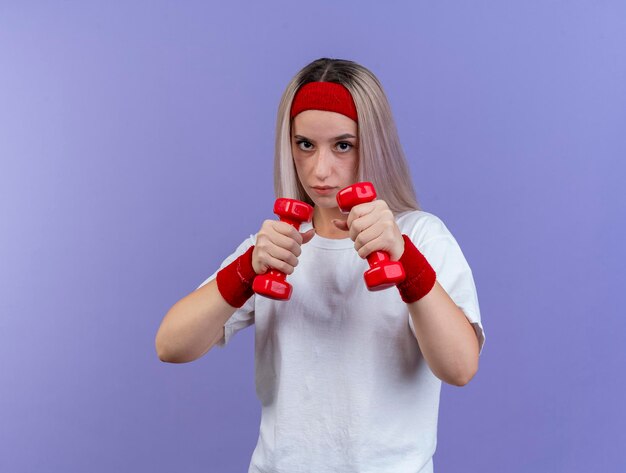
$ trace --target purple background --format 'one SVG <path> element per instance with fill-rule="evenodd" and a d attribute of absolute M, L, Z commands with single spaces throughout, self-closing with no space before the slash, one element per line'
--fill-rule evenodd
<path fill-rule="evenodd" d="M 385 6 L 356 1 L 244 2 L 1 2 L 0 12 L 0 472 L 244 472 L 258 436 L 260 409 L 254 390 L 253 327 L 240 332 L 224 350 L 215 349 L 191 364 L 160 363 L 154 349 L 154 336 L 168 308 L 199 285 L 240 242 L 273 215 L 272 162 L 277 105 L 286 84 L 306 63 L 323 56 L 356 60 L 378 75 L 389 97 L 422 207 L 443 219 L 460 244 L 474 272 L 487 339 L 478 375 L 463 389 L 443 384 L 435 472 L 626 472 L 623 396 L 626 336 L 623 304 L 617 301 L 625 286 L 623 237 L 626 208 L 623 191 L 626 151 L 626 3 L 618 1 L 406 2 Z"/>

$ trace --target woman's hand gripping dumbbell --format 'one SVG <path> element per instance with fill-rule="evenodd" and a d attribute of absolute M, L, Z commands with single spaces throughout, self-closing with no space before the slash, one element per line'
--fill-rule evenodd
<path fill-rule="evenodd" d="M 425 257 L 417 248 L 407 235 L 401 234 L 404 245 L 400 249 L 398 232 L 400 231 L 394 219 L 390 219 L 388 213 L 386 217 L 374 219 L 378 222 L 394 220 L 392 227 L 394 237 L 389 239 L 399 243 L 398 245 L 390 244 L 394 253 L 394 261 L 390 260 L 390 255 L 384 251 L 374 251 L 366 256 L 371 267 L 364 275 L 367 287 L 373 291 L 386 288 L 395 284 L 403 301 L 407 303 L 412 303 L 419 300 L 430 292 L 436 283 L 436 273 Z M 338 206 L 342 212 L 349 213 L 357 205 L 374 201 L 376 197 L 374 186 L 369 182 L 361 182 L 341 190 L 337 195 Z M 347 222 L 336 222 L 336 226 L 345 230 L 350 230 L 352 239 L 356 241 L 360 234 L 367 232 L 367 213 L 360 218 L 365 217 L 366 222 L 360 230 L 354 223 L 360 219 L 350 215 Z M 389 210 L 387 204 L 383 202 L 384 210 Z M 362 253 L 363 244 L 358 250 Z"/>
<path fill-rule="evenodd" d="M 367 286 L 370 291 L 375 291 L 384 289 L 396 285 L 405 279 L 405 272 L 402 264 L 398 261 L 392 261 L 388 252 L 384 251 L 374 251 L 367 255 L 367 260 L 371 268 L 364 273 L 364 278 Z M 342 189 L 337 193 L 336 198 L 339 208 L 344 213 L 349 213 L 353 207 L 357 205 L 374 201 L 376 198 L 376 194 L 373 184 L 369 182 L 360 182 Z M 399 250 L 398 259 L 403 252 Z M 401 239 L 401 234 L 397 236 Z M 347 223 L 345 227 L 347 230 Z"/>
<path fill-rule="evenodd" d="M 286 280 L 286 276 L 293 272 L 301 252 L 301 245 L 309 241 L 314 235 L 314 228 L 303 234 L 299 232 L 301 222 L 310 222 L 313 215 L 313 207 L 303 202 L 294 199 L 278 198 L 275 203 L 273 212 L 279 216 L 280 221 L 272 220 L 265 220 L 257 236 L 255 248 L 252 254 L 252 265 L 257 275 L 254 280 L 252 288 L 255 293 L 277 300 L 289 300 L 293 288 Z"/>
<path fill-rule="evenodd" d="M 289 300 L 292 288 L 285 280 L 287 274 L 291 274 L 297 264 L 301 251 L 300 246 L 310 240 L 315 234 L 314 228 L 303 234 L 298 231 L 301 223 L 312 219 L 313 208 L 304 202 L 292 199 L 278 198 L 274 206 L 274 212 L 279 215 L 281 221 L 266 220 L 257 234 L 256 244 L 251 246 L 248 250 L 218 272 L 216 279 L 219 292 L 227 303 L 239 309 L 255 293 L 279 300 Z"/>

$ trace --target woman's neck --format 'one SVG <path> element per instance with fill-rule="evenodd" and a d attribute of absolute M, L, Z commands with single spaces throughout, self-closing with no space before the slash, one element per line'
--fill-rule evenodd
<path fill-rule="evenodd" d="M 349 232 L 337 228 L 332 222 L 333 219 L 338 219 L 343 221 L 347 220 L 347 215 L 340 212 L 338 207 L 330 208 L 322 208 L 315 205 L 312 225 L 315 229 L 315 233 L 321 237 L 332 239 L 340 239 L 349 238 Z"/>

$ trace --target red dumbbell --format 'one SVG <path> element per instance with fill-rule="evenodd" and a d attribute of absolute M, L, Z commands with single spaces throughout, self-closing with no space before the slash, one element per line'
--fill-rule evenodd
<path fill-rule="evenodd" d="M 364 278 L 367 286 L 370 291 L 376 291 L 388 288 L 397 284 L 405 279 L 405 272 L 401 263 L 397 261 L 391 261 L 388 253 L 383 251 L 374 251 L 366 257 L 371 268 L 364 273 Z M 373 184 L 369 182 L 360 182 L 342 189 L 337 193 L 336 197 L 339 208 L 343 213 L 349 213 L 354 206 L 360 204 L 373 201 L 377 197 Z"/>
<path fill-rule="evenodd" d="M 289 300 L 292 292 L 292 286 L 286 282 L 286 274 L 280 271 L 272 269 L 263 274 L 256 276 L 253 282 L 253 292 L 275 300 Z M 294 199 L 280 198 L 275 201 L 274 208 L 274 213 L 278 215 L 281 221 L 288 223 L 298 231 L 302 222 L 310 222 L 313 215 L 313 207 L 308 204 Z"/>

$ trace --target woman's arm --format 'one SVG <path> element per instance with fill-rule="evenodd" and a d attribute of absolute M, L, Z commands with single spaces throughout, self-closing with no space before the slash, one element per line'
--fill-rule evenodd
<path fill-rule="evenodd" d="M 474 329 L 463 312 L 450 297 L 442 286 L 435 280 L 431 290 L 417 300 L 410 294 L 412 302 L 406 302 L 414 325 L 416 338 L 426 361 L 435 375 L 441 380 L 453 385 L 462 386 L 468 383 L 478 370 L 479 344 Z M 346 221 L 332 221 L 338 228 L 350 231 L 350 237 L 355 243 L 355 248 L 361 258 L 365 258 L 374 250 L 388 251 L 392 261 L 398 261 L 405 252 L 405 242 L 393 215 L 384 200 L 377 200 L 353 207 Z M 419 286 L 413 288 L 408 290 L 418 290 Z"/>
<path fill-rule="evenodd" d="M 463 386 L 471 380 L 478 370 L 479 346 L 475 331 L 462 310 L 458 307 L 439 283 L 437 281 L 429 293 L 417 301 L 407 304 L 413 323 L 417 340 L 423 355 L 432 371 L 438 378 L 447 383 L 458 386 Z"/>
<path fill-rule="evenodd" d="M 315 234 L 313 229 L 301 235 L 293 226 L 285 222 L 270 220 L 265 220 L 252 245 L 248 240 L 241 244 L 233 255 L 223 262 L 221 270 L 216 273 L 216 277 L 179 301 L 168 311 L 158 331 L 155 342 L 158 355 L 162 361 L 181 363 L 192 361 L 204 355 L 223 335 L 224 325 L 235 312 L 252 294 L 252 283 L 256 275 L 264 273 L 271 267 L 288 274 L 292 274 L 301 253 L 301 245 L 309 241 Z M 247 250 L 236 258 L 235 254 Z"/>
<path fill-rule="evenodd" d="M 163 320 L 156 335 L 155 344 L 157 353 L 160 360 L 173 363 L 183 363 L 192 361 L 204 355 L 222 337 L 224 325 L 237 309 L 229 305 L 222 297 L 217 287 L 217 280 L 213 280 L 176 302 L 169 310 Z"/>

